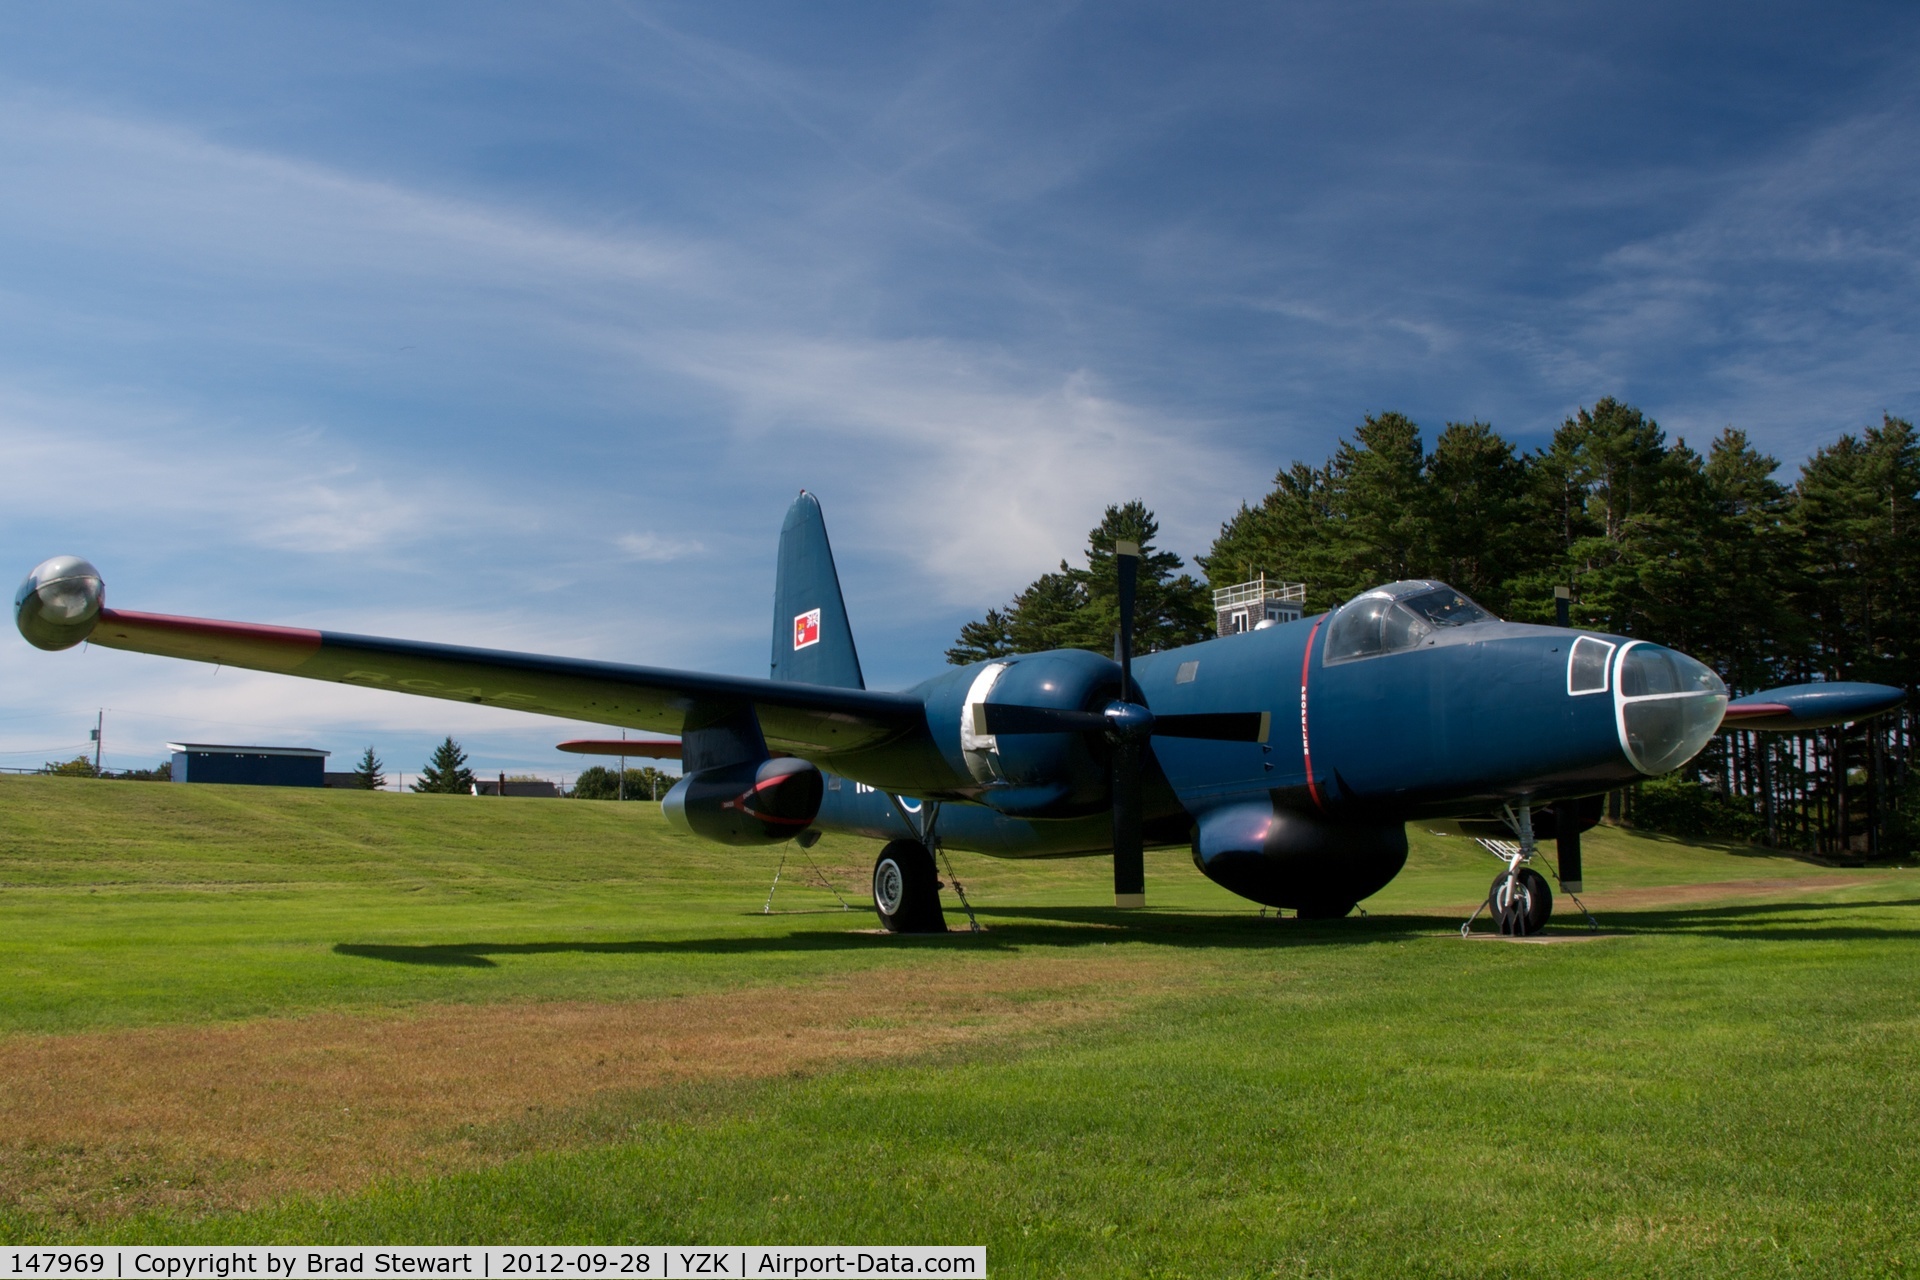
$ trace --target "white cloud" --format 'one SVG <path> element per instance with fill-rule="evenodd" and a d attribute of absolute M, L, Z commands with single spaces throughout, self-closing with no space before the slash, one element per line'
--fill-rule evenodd
<path fill-rule="evenodd" d="M 1900 110 L 1873 110 L 1818 129 L 1722 175 L 1721 193 L 1679 227 L 1620 245 L 1600 263 L 1601 281 L 1563 304 L 1569 322 L 1559 330 L 1552 360 L 1563 369 L 1628 388 L 1663 381 L 1668 367 L 1680 366 L 1686 373 L 1669 395 L 1665 423 L 1698 438 L 1728 423 L 1748 428 L 1791 463 L 1844 429 L 1876 420 L 1880 408 L 1899 409 L 1920 391 L 1920 336 L 1912 323 L 1911 298 L 1920 279 L 1920 229 L 1905 212 L 1920 198 L 1920 139 L 1913 134 L 1911 94 Z"/>
<path fill-rule="evenodd" d="M 16 475 L 34 478 L 11 492 L 6 519 L 13 524 L 78 519 L 106 525 L 117 538 L 165 529 L 184 541 L 217 536 L 272 550 L 332 554 L 392 551 L 460 527 L 458 513 L 472 508 L 433 477 L 409 477 L 404 490 L 365 469 L 357 446 L 322 432 L 223 431 L 152 403 L 133 407 L 110 399 L 33 396 L 0 385 L 0 452 Z"/>
<path fill-rule="evenodd" d="M 140 247 L 191 246 L 192 257 L 173 265 L 203 279 L 210 272 L 246 273 L 258 283 L 262 269 L 281 279 L 333 282 L 343 272 L 429 282 L 443 278 L 452 258 L 485 268 L 498 284 L 510 270 L 521 284 L 537 289 L 554 274 L 624 282 L 669 280 L 699 267 L 696 246 L 663 234 L 600 236 L 483 204 L 425 193 L 286 156 L 213 142 L 187 129 L 64 106 L 39 95 L 9 94 L 0 113 L 0 155 L 17 178 L 4 220 L 36 222 L 42 233 L 105 237 L 98 247 L 108 258 Z"/>
<path fill-rule="evenodd" d="M 1097 378 L 1083 371 L 1055 377 L 1002 355 L 944 342 L 829 341 L 781 334 L 684 342 L 675 367 L 724 391 L 736 406 L 736 422 L 756 456 L 776 458 L 781 472 L 805 477 L 830 502 L 851 489 L 852 501 L 834 501 L 834 524 L 854 526 L 866 544 L 897 549 L 923 577 L 915 586 L 946 602 L 969 603 L 995 598 L 1077 552 L 1107 504 L 1140 496 L 1163 517 L 1163 542 L 1170 547 L 1205 545 L 1213 530 L 1197 512 L 1216 512 L 1245 486 L 1244 470 L 1208 439 L 1205 424 L 1163 417 L 1103 395 Z"/>
<path fill-rule="evenodd" d="M 662 563 L 678 560 L 703 552 L 706 548 L 698 540 L 670 538 L 649 531 L 624 534 L 615 539 L 615 545 L 625 557 L 635 561 Z"/>

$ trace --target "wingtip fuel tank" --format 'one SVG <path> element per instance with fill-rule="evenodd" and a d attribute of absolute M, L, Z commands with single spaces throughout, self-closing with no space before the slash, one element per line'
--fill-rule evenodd
<path fill-rule="evenodd" d="M 87 560 L 74 556 L 58 556 L 45 561 L 29 573 L 16 592 L 14 602 L 17 628 L 28 642 L 44 650 L 63 650 L 85 641 L 91 633 L 104 605 L 104 586 L 98 570 Z"/>

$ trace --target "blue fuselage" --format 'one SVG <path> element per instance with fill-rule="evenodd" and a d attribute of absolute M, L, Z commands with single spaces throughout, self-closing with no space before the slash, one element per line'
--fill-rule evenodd
<path fill-rule="evenodd" d="M 1136 659 L 1137 695 L 1156 715 L 1264 711 L 1271 727 L 1264 744 L 1155 737 L 1145 806 L 1151 842 L 1185 843 L 1196 820 L 1224 806 L 1267 800 L 1275 810 L 1333 822 L 1402 822 L 1414 818 L 1484 814 L 1504 803 L 1590 795 L 1645 776 L 1629 757 L 1613 671 L 1631 641 L 1585 632 L 1495 621 L 1437 630 L 1414 647 L 1348 661 L 1327 660 L 1327 614 Z M 938 836 L 949 846 L 1010 858 L 1104 853 L 1111 845 L 1099 744 L 1068 733 L 1001 741 L 996 755 L 963 741 L 963 720 L 988 662 L 944 672 L 912 690 L 926 705 L 928 735 L 920 743 L 819 759 L 830 780 L 818 826 L 880 838 L 915 837 L 888 792 L 939 802 Z M 1075 651 L 1008 658 L 985 698 L 1023 703 L 1053 695 L 1076 707 L 1093 707 L 1119 692 L 1104 658 Z M 1599 661 L 1600 686 L 1576 690 L 1570 649 L 1581 636 Z"/>

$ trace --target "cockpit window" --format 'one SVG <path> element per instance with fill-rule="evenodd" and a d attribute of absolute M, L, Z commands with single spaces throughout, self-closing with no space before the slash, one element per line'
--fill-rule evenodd
<path fill-rule="evenodd" d="M 1490 620 L 1493 616 L 1460 593 L 1449 587 L 1441 586 L 1435 589 L 1400 598 L 1399 603 L 1432 624 L 1440 626 L 1459 626 Z"/>
<path fill-rule="evenodd" d="M 1488 620 L 1494 617 L 1456 590 L 1434 581 L 1416 580 L 1391 584 L 1356 597 L 1335 614 L 1329 627 L 1323 661 L 1329 664 L 1382 655 L 1416 647 L 1439 627 L 1457 627 Z"/>
<path fill-rule="evenodd" d="M 1615 646 L 1588 636 L 1580 636 L 1575 640 L 1570 653 L 1568 676 L 1568 694 L 1574 696 L 1593 693 L 1602 693 L 1608 691 L 1608 675 Z"/>
<path fill-rule="evenodd" d="M 1361 597 L 1342 607 L 1330 627 L 1324 661 L 1329 664 L 1385 654 L 1413 647 L 1433 630 L 1423 620 L 1384 594 Z"/>

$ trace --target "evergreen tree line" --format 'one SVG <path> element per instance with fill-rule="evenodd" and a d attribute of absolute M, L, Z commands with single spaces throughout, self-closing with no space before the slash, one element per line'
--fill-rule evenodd
<path fill-rule="evenodd" d="M 1791 484 L 1743 432 L 1728 427 L 1699 452 L 1632 406 L 1607 398 L 1567 419 L 1544 448 L 1523 452 L 1483 422 L 1448 423 L 1428 448 L 1420 426 L 1397 412 L 1368 417 L 1321 467 L 1299 462 L 1279 472 L 1267 497 L 1234 513 L 1198 564 L 1208 580 L 1197 582 L 1171 553 L 1155 553 L 1142 565 L 1141 649 L 1191 642 L 1214 632 L 1209 590 L 1265 576 L 1306 583 L 1309 614 L 1332 608 L 1371 586 L 1406 578 L 1440 578 L 1509 620 L 1553 622 L 1556 586 L 1570 589 L 1573 625 L 1668 644 L 1707 662 L 1739 693 L 1808 680 L 1866 680 L 1907 688 L 1909 708 L 1852 730 L 1802 734 L 1723 733 L 1681 776 L 1615 799 L 1614 813 L 1688 834 L 1740 837 L 1847 857 L 1911 852 L 1920 840 L 1920 775 L 1910 771 L 1920 668 L 1916 586 L 1920 579 L 1920 439 L 1911 423 L 1889 416 L 1864 432 L 1844 434 L 1809 458 Z M 1110 651 L 1114 626 L 1112 544 L 1117 537 L 1149 544 L 1158 526 L 1142 502 L 1112 507 L 1090 535 L 1085 570 L 1062 566 L 962 631 L 948 658 L 956 663 L 1058 646 Z"/>

